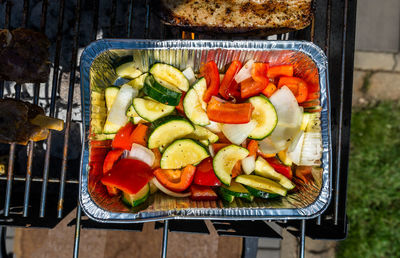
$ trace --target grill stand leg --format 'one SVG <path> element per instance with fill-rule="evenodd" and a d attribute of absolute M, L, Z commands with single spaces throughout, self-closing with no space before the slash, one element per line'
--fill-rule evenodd
<path fill-rule="evenodd" d="M 164 221 L 163 236 L 162 251 L 161 256 L 162 258 L 166 258 L 167 254 L 168 237 L 168 227 L 169 221 L 167 220 Z"/>
<path fill-rule="evenodd" d="M 8 256 L 6 248 L 6 233 L 7 227 L 0 227 L 0 258 L 7 258 Z"/>
<path fill-rule="evenodd" d="M 304 258 L 305 256 L 305 225 L 306 221 L 305 220 L 301 220 L 301 230 L 300 234 L 301 233 L 299 241 L 300 241 L 299 246 L 300 244 L 299 253 L 299 258 Z"/>
<path fill-rule="evenodd" d="M 79 243 L 80 239 L 81 215 L 81 207 L 78 200 L 76 219 L 75 233 L 74 240 L 74 247 L 73 256 L 74 258 L 78 258 L 79 254 Z"/>

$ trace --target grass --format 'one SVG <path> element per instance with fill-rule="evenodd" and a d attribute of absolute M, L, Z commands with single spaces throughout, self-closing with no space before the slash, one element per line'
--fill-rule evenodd
<path fill-rule="evenodd" d="M 400 103 L 384 102 L 375 106 L 353 111 L 351 129 L 351 146 L 349 168 L 347 210 L 350 223 L 348 238 L 339 244 L 338 257 L 399 257 L 400 251 Z"/>

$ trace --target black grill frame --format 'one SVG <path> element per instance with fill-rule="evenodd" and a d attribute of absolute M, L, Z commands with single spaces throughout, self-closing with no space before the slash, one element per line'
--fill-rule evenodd
<path fill-rule="evenodd" d="M 343 239 L 347 236 L 346 196 L 350 130 L 355 32 L 356 0 L 319 0 L 314 2 L 315 15 L 311 25 L 305 29 L 277 36 L 277 40 L 307 40 L 312 41 L 324 50 L 329 59 L 329 73 L 332 123 L 333 155 L 333 199 L 327 210 L 316 219 L 308 220 L 278 221 L 281 227 L 294 227 L 291 233 L 301 237 L 301 254 L 304 250 L 304 235 L 318 239 Z M 74 254 L 76 258 L 79 251 L 79 234 L 81 228 L 141 230 L 143 225 L 100 224 L 83 218 L 78 204 L 78 177 L 67 178 L 68 174 L 79 174 L 79 165 L 68 166 L 68 141 L 70 136 L 73 96 L 80 93 L 73 91 L 78 70 L 77 64 L 78 50 L 81 42 L 79 37 L 82 5 L 91 7 L 93 18 L 90 34 L 90 41 L 95 40 L 99 26 L 99 10 L 102 6 L 100 0 L 76 0 L 75 5 L 72 46 L 69 83 L 66 128 L 64 139 L 63 157 L 60 167 L 55 168 L 57 177 L 50 177 L 53 162 L 50 147 L 46 148 L 43 176 L 33 176 L 32 165 L 34 158 L 34 143 L 29 142 L 27 153 L 26 176 L 14 175 L 16 144 L 10 146 L 7 176 L 0 176 L 1 198 L 0 205 L 4 211 L 0 216 L 0 225 L 5 226 L 43 227 L 53 228 L 73 208 L 77 207 L 76 220 L 70 222 L 69 226 L 76 225 L 75 244 Z M 116 32 L 118 0 L 112 0 L 109 30 L 106 37 L 117 37 L 163 39 L 191 38 L 198 39 L 266 39 L 266 37 L 248 36 L 246 37 L 202 34 L 186 32 L 166 26 L 151 12 L 151 4 L 149 0 L 129 1 L 129 9 L 123 32 Z M 60 86 L 60 62 L 67 57 L 62 52 L 64 16 L 67 1 L 62 0 L 58 2 L 58 19 L 53 62 L 54 71 L 51 81 L 50 116 L 55 116 L 57 92 Z M 203 221 L 168 221 L 163 224 L 157 222 L 158 227 L 164 227 L 164 236 L 166 241 L 168 230 L 180 232 L 206 232 Z M 242 224 L 226 221 L 227 227 L 235 230 L 228 235 L 251 237 L 274 237 L 267 228 L 262 235 L 254 228 L 243 233 Z M 4 28 L 10 28 L 13 4 L 8 0 L 0 4 L 4 4 L 4 22 L 0 21 Z M 24 0 L 21 21 L 18 26 L 29 28 L 30 8 L 29 0 Z M 48 0 L 43 0 L 39 31 L 46 32 L 46 24 L 54 21 L 47 21 Z M 35 84 L 32 102 L 38 104 L 41 84 Z M 229 232 L 219 225 L 222 222 L 212 222 L 219 235 L 225 235 Z M 15 84 L 15 99 L 21 98 L 21 85 Z M 6 82 L 0 80 L 0 98 L 3 97 Z M 48 193 L 49 186 L 57 188 L 55 196 Z M 32 196 L 32 189 L 40 192 L 40 198 Z M 24 184 L 24 192 L 12 187 Z M 47 141 L 47 147 L 53 142 L 51 133 Z M 64 199 L 66 190 L 70 195 Z M 247 221 L 248 225 L 258 222 Z"/>

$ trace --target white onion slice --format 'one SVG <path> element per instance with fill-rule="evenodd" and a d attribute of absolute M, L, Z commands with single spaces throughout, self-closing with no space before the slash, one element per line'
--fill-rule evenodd
<path fill-rule="evenodd" d="M 182 198 L 187 197 L 188 197 L 192 194 L 190 192 L 186 193 L 179 193 L 171 191 L 165 187 L 158 181 L 156 177 L 155 177 L 151 180 L 158 189 L 168 195 L 174 197 Z"/>
<path fill-rule="evenodd" d="M 299 165 L 301 160 L 301 155 L 303 146 L 304 138 L 304 133 L 305 132 L 301 131 L 300 132 L 295 138 L 289 147 L 288 150 L 287 154 L 292 161 L 297 165 Z"/>
<path fill-rule="evenodd" d="M 214 147 L 213 149 L 212 144 L 211 144 L 208 146 L 209 150 L 210 156 L 213 157 L 215 156 Z"/>
<path fill-rule="evenodd" d="M 320 162 L 322 155 L 322 138 L 320 133 L 318 132 L 313 133 L 309 132 L 305 132 L 307 133 L 304 133 L 304 140 L 301 154 L 300 163 L 299 165 L 310 166 L 316 165 L 320 165 L 321 161 Z"/>
<path fill-rule="evenodd" d="M 242 168 L 244 172 L 248 175 L 252 173 L 255 169 L 255 157 L 254 155 L 244 158 L 241 162 Z"/>
<path fill-rule="evenodd" d="M 251 77 L 251 70 L 254 63 L 254 60 L 250 59 L 252 60 L 247 61 L 247 62 L 241 69 L 234 77 L 235 81 L 238 83 L 239 83 Z"/>
<path fill-rule="evenodd" d="M 182 72 L 184 76 L 188 79 L 189 83 L 192 84 L 194 83 L 196 79 L 193 69 L 190 67 L 188 67 Z"/>
<path fill-rule="evenodd" d="M 134 143 L 133 142 L 132 147 L 129 153 L 128 158 L 135 159 L 142 161 L 147 164 L 151 167 L 153 166 L 155 158 L 154 153 L 149 149 L 139 144 Z"/>
<path fill-rule="evenodd" d="M 131 86 L 125 84 L 125 85 L 121 86 L 120 90 L 117 95 L 115 100 L 112 105 L 109 113 L 107 119 L 107 121 L 117 125 L 124 126 L 128 121 L 128 119 L 124 111 L 128 109 L 128 108 L 132 103 L 132 99 L 138 95 L 138 90 L 134 88 Z"/>
<path fill-rule="evenodd" d="M 245 124 L 223 124 L 222 127 L 222 131 L 229 141 L 237 145 L 240 145 L 249 135 L 254 129 L 257 125 L 257 121 L 252 120 L 251 121 Z"/>
<path fill-rule="evenodd" d="M 280 151 L 276 148 L 273 142 L 267 137 L 268 138 L 263 139 L 262 141 L 258 141 L 259 145 L 259 149 L 260 149 L 262 153 L 267 154 L 274 154 Z"/>
<path fill-rule="evenodd" d="M 215 133 L 220 133 L 221 131 L 221 124 L 217 122 L 211 121 L 210 119 L 210 124 L 209 124 L 205 126 L 203 126 L 212 132 Z"/>

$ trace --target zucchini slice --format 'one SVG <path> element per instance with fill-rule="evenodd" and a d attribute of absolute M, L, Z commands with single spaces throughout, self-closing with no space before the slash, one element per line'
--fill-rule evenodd
<path fill-rule="evenodd" d="M 173 112 L 175 108 L 174 106 L 171 106 L 163 104 L 151 99 L 135 98 L 133 100 L 133 106 L 136 112 L 139 116 L 147 121 L 152 122 Z"/>
<path fill-rule="evenodd" d="M 229 146 L 222 148 L 215 156 L 213 160 L 213 167 L 215 174 L 219 179 L 222 183 L 229 186 L 231 183 L 231 173 L 233 168 L 237 161 L 241 160 L 248 156 L 249 152 L 246 148 L 241 147 L 234 145 L 229 145 Z"/>
<path fill-rule="evenodd" d="M 204 144 L 203 142 L 207 142 L 208 143 L 204 145 L 208 145 L 209 143 L 213 143 L 217 142 L 219 138 L 218 135 L 217 135 L 213 133 L 209 130 L 203 127 L 196 125 L 194 125 L 195 130 L 191 133 L 184 137 L 197 140 L 203 143 Z"/>
<path fill-rule="evenodd" d="M 255 172 L 255 174 L 271 179 L 278 182 L 281 185 L 285 188 L 289 190 L 293 189 L 295 186 L 291 181 L 283 175 L 275 171 L 273 168 L 266 160 L 259 156 L 256 161 Z"/>
<path fill-rule="evenodd" d="M 129 206 L 134 207 L 135 207 L 145 202 L 150 194 L 150 188 L 149 184 L 147 184 L 135 194 L 130 194 L 123 192 L 122 199 L 123 203 L 124 203 Z"/>
<path fill-rule="evenodd" d="M 100 93 L 95 91 L 91 91 L 91 103 L 92 105 L 103 106 L 105 107 L 105 95 L 104 93 Z"/>
<path fill-rule="evenodd" d="M 278 117 L 275 109 L 271 102 L 268 99 L 268 98 L 262 95 L 251 97 L 248 101 L 253 105 L 254 109 L 252 113 L 252 120 L 256 121 L 257 125 L 255 129 L 250 133 L 249 138 L 258 140 L 262 140 L 268 136 L 272 133 L 276 126 L 278 121 Z"/>
<path fill-rule="evenodd" d="M 129 119 L 129 120 L 135 124 L 142 123 L 146 123 L 147 121 L 145 120 L 137 114 L 132 104 L 128 109 L 126 113 L 126 115 Z"/>
<path fill-rule="evenodd" d="M 200 98 L 194 88 L 191 88 L 187 93 L 184 98 L 183 103 L 184 111 L 186 115 L 194 124 L 200 125 L 202 126 L 207 125 L 211 122 L 210 121 L 205 110 L 204 110 L 200 101 Z"/>
<path fill-rule="evenodd" d="M 177 139 L 181 138 L 193 132 L 194 128 L 192 124 L 188 121 L 182 117 L 173 115 L 170 115 L 159 119 L 153 122 L 154 130 L 150 135 L 148 141 L 148 148 L 151 149 L 160 147 L 164 148 L 170 143 Z"/>
<path fill-rule="evenodd" d="M 262 189 L 262 190 L 278 194 L 282 196 L 286 196 L 287 190 L 277 183 L 273 181 L 263 177 L 255 175 L 239 175 L 239 176 L 235 178 L 235 181 L 244 185 L 246 185 L 255 188 Z"/>
<path fill-rule="evenodd" d="M 91 133 L 99 134 L 103 132 L 103 129 L 105 122 L 104 120 L 95 119 L 91 119 L 90 124 L 90 129 Z"/>
<path fill-rule="evenodd" d="M 190 139 L 180 139 L 175 141 L 167 147 L 163 153 L 161 160 L 160 165 L 162 169 L 179 169 L 184 167 L 187 165 L 192 164 L 192 165 L 197 163 L 210 156 L 209 155 L 207 148 L 198 142 L 194 140 Z"/>
<path fill-rule="evenodd" d="M 116 71 L 116 74 L 120 77 L 133 79 L 141 75 L 142 73 L 141 71 L 137 69 L 134 62 L 128 62 L 118 66 L 115 71 Z"/>
<path fill-rule="evenodd" d="M 137 77 L 132 80 L 131 80 L 127 83 L 125 83 L 133 87 L 138 90 L 140 90 L 144 87 L 144 83 L 146 78 L 148 75 L 148 73 L 145 73 Z"/>
<path fill-rule="evenodd" d="M 242 185 L 234 181 L 232 181 L 230 186 L 221 185 L 220 190 L 221 192 L 225 192 L 228 194 L 238 197 L 244 198 L 249 200 L 251 197 L 251 195 L 249 191 Z"/>
<path fill-rule="evenodd" d="M 234 201 L 235 197 L 235 196 L 232 195 L 225 191 L 221 191 L 221 187 L 217 189 L 217 193 L 223 201 L 227 202 L 228 203 L 232 203 Z"/>
<path fill-rule="evenodd" d="M 176 88 L 168 83 L 156 78 L 152 75 L 148 75 L 145 80 L 143 89 L 144 93 L 153 99 L 159 102 L 167 105 L 176 106 L 179 104 L 182 93 Z"/>
<path fill-rule="evenodd" d="M 270 199 L 275 198 L 280 196 L 277 194 L 266 191 L 260 188 L 256 188 L 249 186 L 245 185 L 246 189 L 250 192 L 250 194 L 256 197 L 267 199 Z"/>
<path fill-rule="evenodd" d="M 186 92 L 189 88 L 189 82 L 188 80 L 180 70 L 169 64 L 168 64 L 159 63 L 155 64 L 151 67 L 149 72 L 155 77 L 181 90 Z"/>
<path fill-rule="evenodd" d="M 196 92 L 199 98 L 199 100 L 204 111 L 207 107 L 207 104 L 203 99 L 204 94 L 207 89 L 206 79 L 203 77 L 199 79 L 192 87 Z"/>
<path fill-rule="evenodd" d="M 114 139 L 116 134 L 96 134 L 92 136 L 89 138 L 92 140 L 102 141 L 105 140 L 110 140 Z"/>
<path fill-rule="evenodd" d="M 117 96 L 120 89 L 118 88 L 120 87 L 107 87 L 105 90 L 105 97 L 107 109 L 108 113 L 109 112 Z"/>
<path fill-rule="evenodd" d="M 287 150 L 283 150 L 279 152 L 278 151 L 277 157 L 278 155 L 278 159 L 285 165 L 288 166 L 292 166 L 293 162 L 287 154 Z"/>

